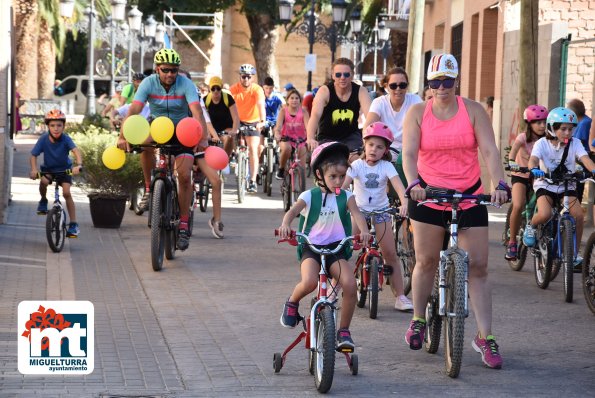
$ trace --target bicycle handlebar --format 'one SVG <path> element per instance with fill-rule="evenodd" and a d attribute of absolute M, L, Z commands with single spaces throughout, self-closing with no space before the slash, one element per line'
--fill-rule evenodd
<path fill-rule="evenodd" d="M 286 239 L 282 239 L 278 240 L 278 244 L 279 243 L 285 242 L 293 246 L 297 246 L 301 242 L 298 242 L 297 238 L 302 238 L 306 241 L 304 243 L 308 245 L 312 251 L 318 254 L 325 255 L 330 255 L 338 253 L 344 246 L 348 242 L 351 240 L 353 241 L 353 250 L 361 250 L 361 240 L 359 235 L 348 236 L 342 239 L 337 246 L 333 249 L 320 248 L 313 244 L 309 239 L 308 235 L 292 230 L 290 234 L 290 238 Z M 279 229 L 274 229 L 275 236 L 279 236 Z"/>
<path fill-rule="evenodd" d="M 72 169 L 66 169 L 66 170 L 55 172 L 54 172 L 46 171 L 48 172 L 38 171 L 37 176 L 38 179 L 42 177 L 42 176 L 49 175 L 53 177 L 54 177 L 65 174 L 66 175 L 72 176 L 74 174 L 73 173 Z M 82 172 L 84 168 L 80 167 L 80 172 Z"/>
<path fill-rule="evenodd" d="M 545 172 L 544 178 L 551 180 L 555 184 L 561 183 L 567 181 L 576 181 L 580 182 L 591 181 L 595 183 L 592 173 L 585 170 L 578 170 L 574 172 L 560 173 L 556 173 L 549 171 Z M 523 173 L 530 173 L 531 169 L 527 167 L 516 166 L 512 166 L 505 166 L 505 171 L 511 171 Z"/>

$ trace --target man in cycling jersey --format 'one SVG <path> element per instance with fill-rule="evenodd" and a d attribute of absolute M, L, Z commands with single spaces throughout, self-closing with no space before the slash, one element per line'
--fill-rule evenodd
<path fill-rule="evenodd" d="M 149 102 L 152 117 L 166 116 L 171 119 L 174 125 L 191 113 L 192 117 L 200 122 L 203 132 L 203 140 L 206 140 L 207 130 L 196 88 L 192 81 L 186 77 L 178 74 L 181 61 L 176 50 L 163 48 L 154 55 L 155 71 L 156 73 L 143 80 L 138 89 L 128 113 L 127 117 L 140 113 L 145 102 Z M 180 219 L 178 243 L 178 250 L 186 250 L 189 245 L 188 222 L 192 187 L 190 178 L 194 157 L 195 148 L 191 148 L 182 146 L 175 135 L 166 143 L 180 145 L 180 149 L 173 152 L 175 156 L 175 168 L 177 175 L 179 191 Z M 146 190 L 143 200 L 148 200 L 148 193 L 151 177 L 151 170 L 154 166 L 154 160 L 153 151 L 143 151 L 141 158 Z M 123 136 L 122 129 L 118 142 L 119 148 L 125 148 L 127 144 Z"/>
<path fill-rule="evenodd" d="M 229 88 L 237 105 L 241 125 L 251 126 L 253 129 L 244 132 L 246 143 L 249 149 L 249 161 L 251 173 L 249 186 L 247 192 L 257 192 L 256 183 L 257 172 L 259 164 L 260 150 L 259 146 L 261 142 L 260 136 L 260 132 L 265 125 L 266 118 L 265 101 L 265 97 L 263 89 L 257 83 L 253 83 L 252 80 L 257 70 L 250 64 L 242 64 L 239 69 L 240 81 Z"/>
<path fill-rule="evenodd" d="M 132 77 L 132 83 L 126 85 L 123 89 L 120 96 L 120 106 L 123 106 L 125 104 L 131 104 L 137 91 L 140 84 L 146 76 L 142 73 L 134 73 Z"/>

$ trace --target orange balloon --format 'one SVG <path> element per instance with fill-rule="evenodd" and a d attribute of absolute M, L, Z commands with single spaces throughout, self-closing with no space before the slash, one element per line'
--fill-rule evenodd
<path fill-rule="evenodd" d="M 179 142 L 183 145 L 187 147 L 193 147 L 198 144 L 202 136 L 202 127 L 199 121 L 195 119 L 190 117 L 186 117 L 179 122 L 176 127 L 176 135 Z"/>
<path fill-rule="evenodd" d="M 212 168 L 216 170 L 222 170 L 226 168 L 229 162 L 228 154 L 221 148 L 217 146 L 209 146 L 205 151 L 205 160 L 208 165 Z"/>

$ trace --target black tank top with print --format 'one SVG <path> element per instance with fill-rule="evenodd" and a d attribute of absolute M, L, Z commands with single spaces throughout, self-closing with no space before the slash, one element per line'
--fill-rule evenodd
<path fill-rule="evenodd" d="M 327 86 L 329 90 L 329 101 L 327 105 L 324 109 L 320 120 L 317 139 L 319 141 L 341 141 L 359 131 L 358 126 L 359 111 L 360 113 L 359 92 L 360 86 L 351 81 L 351 94 L 349 98 L 346 102 L 341 101 L 338 97 L 335 90 L 334 83 L 329 83 Z"/>

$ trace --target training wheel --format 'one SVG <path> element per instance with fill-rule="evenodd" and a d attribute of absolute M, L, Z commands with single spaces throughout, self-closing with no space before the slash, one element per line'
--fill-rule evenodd
<path fill-rule="evenodd" d="M 352 354 L 350 360 L 350 369 L 353 376 L 354 374 L 354 376 L 358 374 L 358 358 L 357 354 Z"/>
<path fill-rule="evenodd" d="M 273 365 L 275 373 L 279 373 L 283 366 L 283 359 L 281 354 L 279 353 L 275 353 L 273 359 Z"/>

